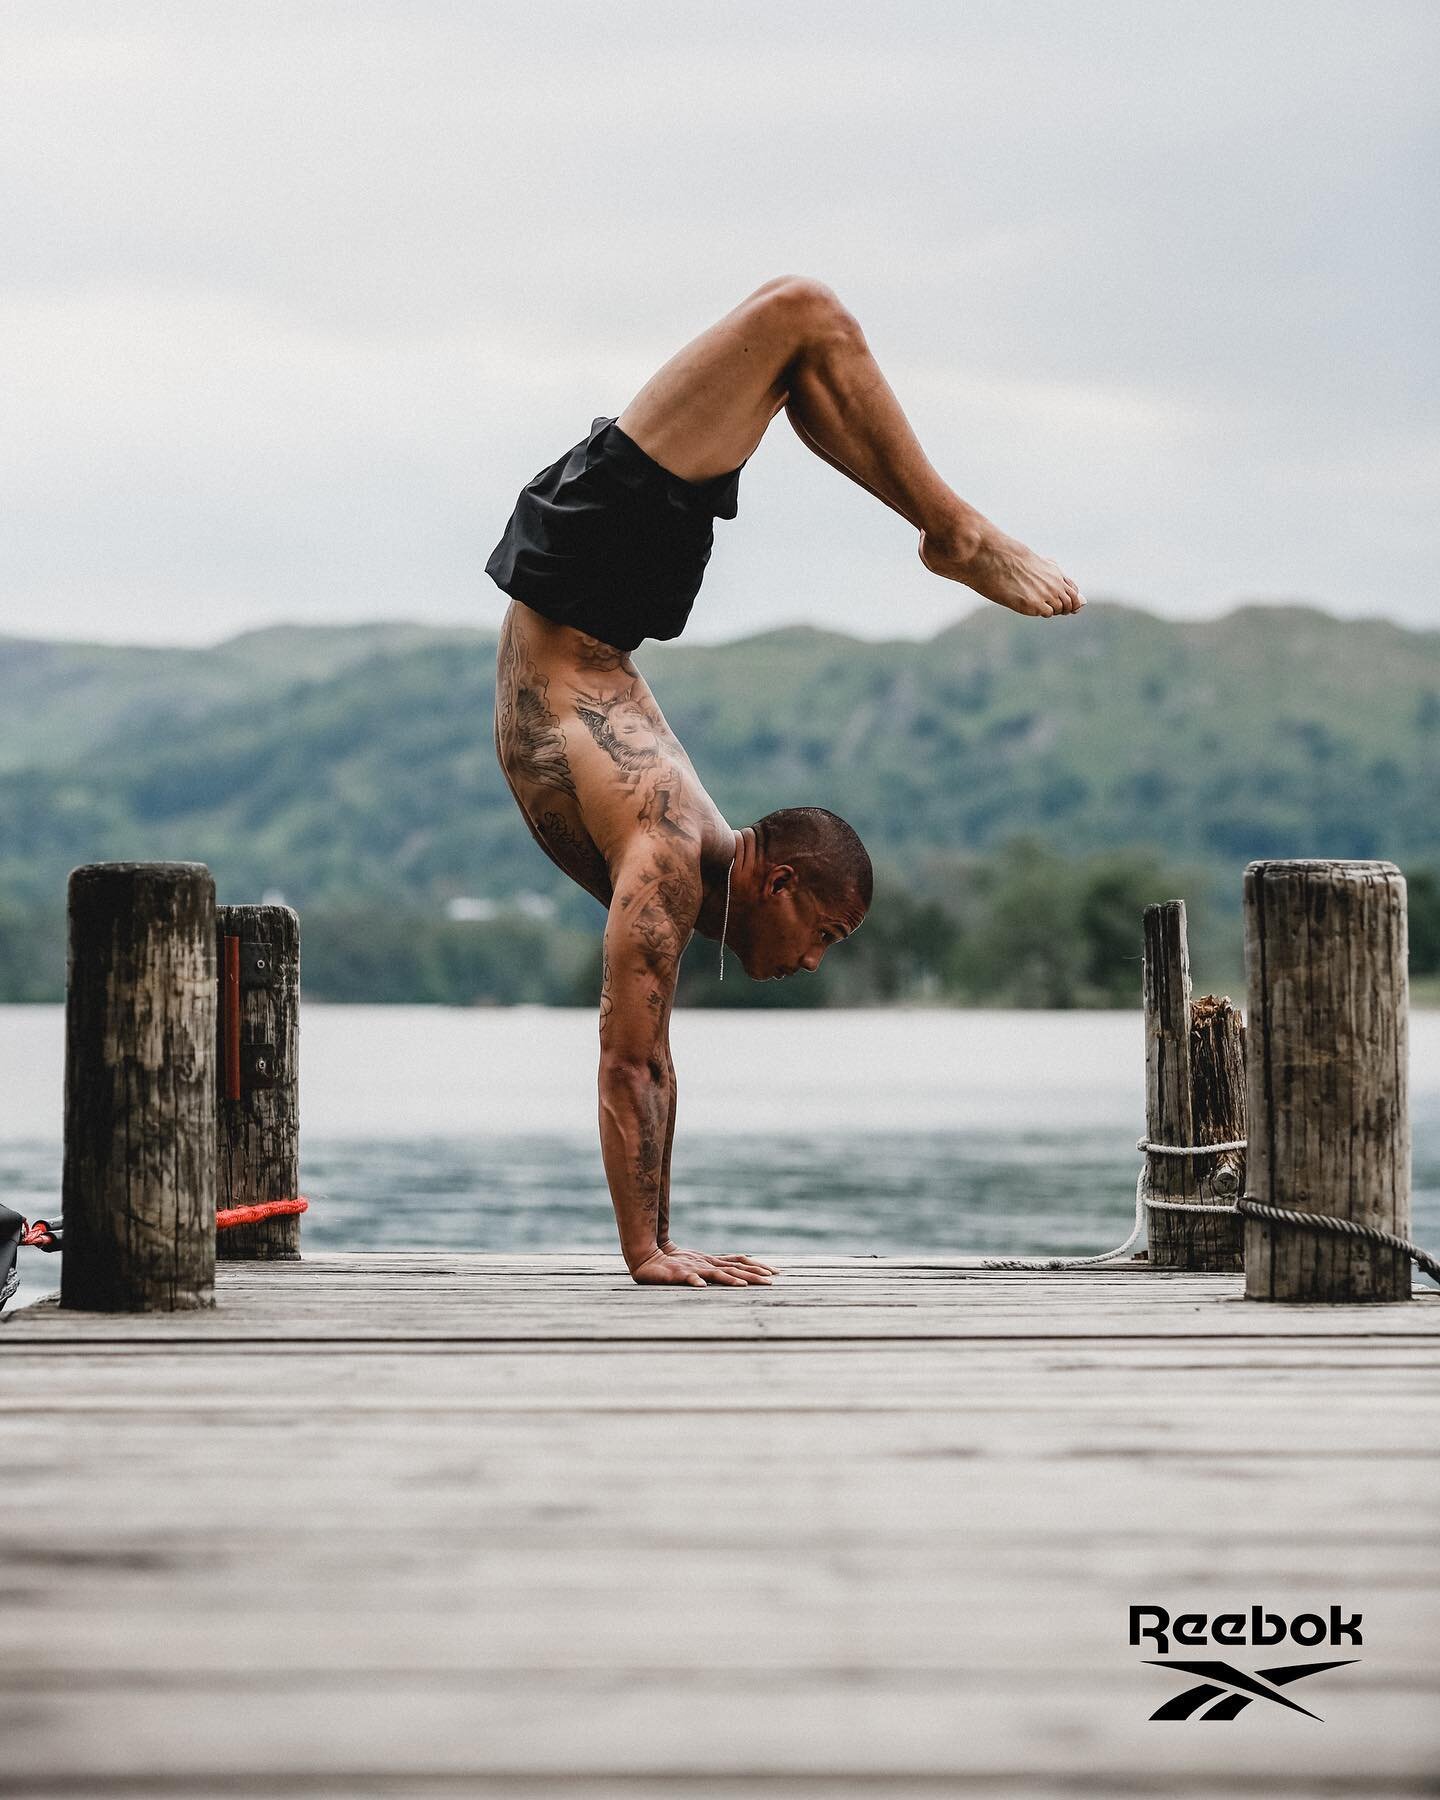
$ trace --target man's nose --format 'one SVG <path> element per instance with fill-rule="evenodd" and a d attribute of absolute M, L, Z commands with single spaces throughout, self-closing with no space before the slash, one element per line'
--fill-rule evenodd
<path fill-rule="evenodd" d="M 817 972 L 824 955 L 824 949 L 810 951 L 801 960 L 801 966 L 809 972 Z"/>

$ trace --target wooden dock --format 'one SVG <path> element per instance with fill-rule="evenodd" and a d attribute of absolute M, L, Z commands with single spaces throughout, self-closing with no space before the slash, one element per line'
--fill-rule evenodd
<path fill-rule="evenodd" d="M 637 1290 L 610 1257 L 429 1254 L 221 1265 L 216 1312 L 117 1317 L 28 1308 L 0 1328 L 0 1477 L 5 1498 L 0 1644 L 0 1790 L 11 1796 L 553 1796 L 568 1800 L 1109 1795 L 1430 1795 L 1438 1791 L 1440 1299 L 1429 1285 L 1408 1305 L 1283 1307 L 1242 1301 L 1243 1276 L 1178 1274 L 1137 1267 L 1059 1274 L 994 1273 L 944 1260 L 794 1260 L 772 1290 Z M 1127 1642 L 1131 1603 L 1184 1611 L 1363 1612 L 1363 1649 L 1190 1650 L 1256 1665 L 1358 1656 L 1293 1691 L 1323 1722 L 1259 1701 L 1227 1723 L 1149 1720 L 1185 1682 Z"/>

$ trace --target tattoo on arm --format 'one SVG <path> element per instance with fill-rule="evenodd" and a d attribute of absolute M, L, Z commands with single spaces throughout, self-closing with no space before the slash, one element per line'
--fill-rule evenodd
<path fill-rule="evenodd" d="M 660 1180 L 662 1159 L 663 1121 L 653 1112 L 642 1116 L 634 1169 L 635 1179 L 642 1188 L 646 1215 L 657 1219 L 657 1241 L 661 1198 Z"/>
<path fill-rule="evenodd" d="M 679 782 L 662 782 L 658 777 L 652 785 L 637 815 L 642 828 L 670 838 L 689 840 L 695 835 L 686 823 L 678 791 Z"/>
<path fill-rule="evenodd" d="M 701 895 L 699 874 L 683 864 L 668 865 L 658 858 L 651 868 L 633 920 L 633 927 L 646 963 L 653 973 L 666 973 L 671 978 L 691 934 Z"/>

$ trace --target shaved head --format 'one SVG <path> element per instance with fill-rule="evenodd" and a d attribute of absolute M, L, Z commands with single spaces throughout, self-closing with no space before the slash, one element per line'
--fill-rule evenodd
<path fill-rule="evenodd" d="M 756 822 L 753 828 L 762 857 L 768 865 L 791 864 L 807 886 L 820 897 L 833 900 L 854 899 L 867 911 L 873 894 L 873 871 L 871 861 L 859 836 L 845 820 L 822 807 L 801 807 L 776 810 Z"/>

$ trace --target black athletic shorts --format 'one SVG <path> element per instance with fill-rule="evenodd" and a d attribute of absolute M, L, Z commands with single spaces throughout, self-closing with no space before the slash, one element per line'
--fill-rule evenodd
<path fill-rule="evenodd" d="M 504 534 L 485 565 L 500 589 L 545 616 L 628 652 L 646 638 L 677 638 L 685 626 L 713 547 L 713 520 L 736 517 L 740 469 L 703 482 L 690 482 L 665 469 L 607 417 L 594 420 L 590 435 L 523 487 Z"/>

